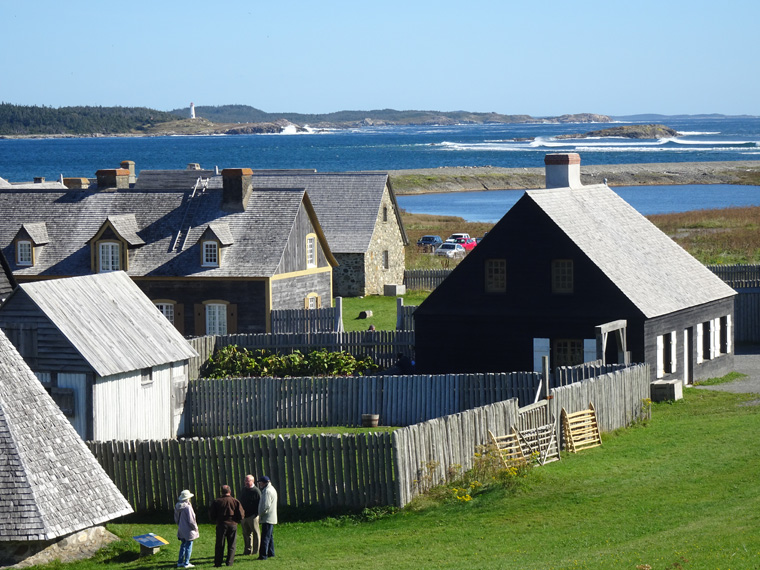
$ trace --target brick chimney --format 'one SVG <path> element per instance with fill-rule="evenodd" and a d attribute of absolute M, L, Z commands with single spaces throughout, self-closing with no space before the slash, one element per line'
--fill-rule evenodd
<path fill-rule="evenodd" d="M 252 169 L 248 168 L 222 169 L 223 187 L 223 194 L 222 209 L 228 211 L 242 211 L 246 209 L 248 199 L 253 189 L 252 178 Z"/>
<path fill-rule="evenodd" d="M 135 162 L 130 160 L 125 160 L 120 163 L 121 168 L 129 171 L 129 185 L 136 183 Z"/>
<path fill-rule="evenodd" d="M 545 172 L 546 188 L 562 188 L 564 187 L 577 188 L 583 187 L 580 180 L 580 156 L 576 153 L 558 153 L 545 155 Z"/>
<path fill-rule="evenodd" d="M 108 169 L 98 170 L 96 173 L 98 190 L 109 189 L 128 189 L 130 172 L 128 169 L 121 168 L 119 169 Z"/>

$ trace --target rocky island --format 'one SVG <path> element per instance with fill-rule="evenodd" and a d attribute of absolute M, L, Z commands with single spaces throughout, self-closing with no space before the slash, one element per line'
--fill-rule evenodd
<path fill-rule="evenodd" d="M 670 138 L 678 136 L 678 132 L 673 129 L 661 124 L 648 124 L 644 125 L 628 125 L 615 127 L 592 131 L 582 134 L 573 134 L 555 135 L 555 139 L 605 138 L 612 137 L 619 138 L 642 139 L 657 139 Z"/>

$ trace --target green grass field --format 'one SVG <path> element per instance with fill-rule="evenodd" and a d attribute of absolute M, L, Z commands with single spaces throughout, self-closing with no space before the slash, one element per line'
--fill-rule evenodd
<path fill-rule="evenodd" d="M 346 331 L 356 331 L 367 330 L 371 324 L 374 324 L 377 330 L 396 330 L 396 297 L 388 296 L 370 295 L 372 296 L 343 298 L 343 323 Z M 418 305 L 428 296 L 430 292 L 420 291 L 411 291 L 402 296 L 406 305 Z M 372 317 L 365 319 L 358 319 L 360 312 L 369 310 L 373 313 Z"/>
<path fill-rule="evenodd" d="M 476 495 L 468 502 L 451 501 L 435 504 L 427 500 L 387 516 L 346 517 L 296 520 L 301 514 L 289 513 L 275 530 L 276 557 L 266 562 L 266 566 L 291 570 L 311 568 L 448 568 L 653 570 L 666 569 L 702 570 L 759 568 L 760 560 L 760 448 L 756 443 L 760 427 L 759 396 L 734 394 L 688 388 L 682 402 L 654 404 L 650 423 L 604 436 L 604 445 L 532 470 L 525 484 L 512 493 L 498 488 Z M 93 570 L 106 564 L 113 569 L 171 568 L 175 563 L 179 545 L 170 513 L 139 524 L 111 524 L 108 528 L 125 538 L 95 560 L 64 566 L 72 569 Z M 157 556 L 138 560 L 138 546 L 128 537 L 152 531 L 171 541 Z M 212 566 L 214 529 L 204 524 L 191 561 L 200 568 Z M 263 564 L 240 555 L 235 567 Z"/>

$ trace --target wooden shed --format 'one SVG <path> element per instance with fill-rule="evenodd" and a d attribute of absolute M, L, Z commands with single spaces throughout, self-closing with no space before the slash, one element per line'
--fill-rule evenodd
<path fill-rule="evenodd" d="M 0 331 L 0 565 L 12 564 L 47 547 L 60 538 L 130 513 L 133 510 L 4 334 Z"/>
<path fill-rule="evenodd" d="M 733 305 L 735 292 L 604 184 L 580 185 L 580 158 L 577 154 L 546 155 L 547 189 L 528 190 L 440 286 L 415 311 L 417 368 L 429 373 L 540 370 L 541 356 L 549 356 L 552 368 L 597 359 L 597 328 L 608 323 L 625 323 L 626 346 L 611 339 L 603 354 L 608 362 L 623 361 L 622 349 L 626 347 L 633 362 L 650 362 L 653 380 L 681 379 L 688 384 L 695 379 L 724 374 L 733 367 Z"/>
<path fill-rule="evenodd" d="M 0 327 L 17 348 L 31 369 L 50 392 L 81 437 L 86 440 L 164 439 L 184 434 L 183 413 L 188 381 L 188 359 L 198 354 L 125 273 L 120 271 L 94 275 L 21 284 L 0 307 Z"/>

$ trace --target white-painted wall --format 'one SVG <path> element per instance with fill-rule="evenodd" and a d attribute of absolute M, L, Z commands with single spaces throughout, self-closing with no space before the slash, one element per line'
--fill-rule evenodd
<path fill-rule="evenodd" d="M 86 375 L 83 373 L 58 373 L 57 378 L 57 384 L 59 388 L 70 388 L 74 390 L 75 413 L 74 417 L 67 417 L 82 439 L 86 439 L 87 422 L 86 403 Z"/>
<path fill-rule="evenodd" d="M 141 384 L 141 370 L 96 379 L 93 388 L 93 402 L 94 414 L 93 439 L 98 441 L 146 439 L 168 439 L 174 437 L 172 431 L 171 380 L 171 363 L 153 368 L 153 381 L 148 384 Z"/>

